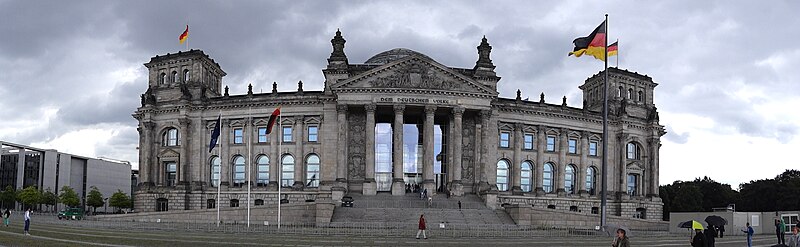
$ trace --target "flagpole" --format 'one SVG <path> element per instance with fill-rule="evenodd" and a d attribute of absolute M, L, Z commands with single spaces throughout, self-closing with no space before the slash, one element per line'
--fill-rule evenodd
<path fill-rule="evenodd" d="M 619 59 L 620 57 L 618 38 L 615 43 L 617 44 L 617 48 L 616 63 L 616 68 L 619 69 Z"/>
<path fill-rule="evenodd" d="M 281 178 L 282 174 L 282 159 L 281 155 L 282 149 L 281 151 L 282 139 L 282 128 L 281 117 L 282 113 L 280 111 L 278 117 L 278 124 L 279 126 L 278 131 L 281 131 L 278 135 L 279 150 L 278 151 L 278 177 L 277 175 L 278 181 L 278 206 L 277 219 L 278 229 L 280 229 L 281 223 L 281 192 L 282 182 Z"/>
<path fill-rule="evenodd" d="M 603 88 L 604 92 L 603 105 L 603 131 L 602 144 L 603 148 L 602 165 L 602 179 L 601 202 L 601 227 L 606 227 L 607 201 L 607 170 L 608 150 L 607 146 L 608 142 L 608 74 L 608 48 L 607 50 L 608 42 L 608 14 L 605 14 L 605 23 L 604 54 L 604 79 Z"/>
<path fill-rule="evenodd" d="M 248 131 L 247 145 L 248 151 L 248 158 L 251 162 L 250 161 L 248 165 L 247 178 L 248 183 L 247 184 L 248 188 L 247 195 L 247 227 L 250 228 L 250 217 L 251 211 L 250 207 L 251 201 L 251 182 L 252 184 L 251 177 L 252 162 L 253 160 L 251 155 L 252 153 L 251 149 L 252 127 L 251 111 L 252 105 L 248 109 L 248 119 L 250 128 Z"/>
<path fill-rule="evenodd" d="M 217 186 L 217 197 L 215 201 L 215 207 L 217 210 L 217 225 L 219 228 L 220 222 L 220 202 L 219 204 L 221 197 L 220 198 L 221 190 L 221 178 L 222 160 L 221 153 L 222 145 L 225 141 L 221 142 L 218 141 L 221 138 L 217 138 L 217 141 L 220 145 L 218 149 L 218 158 L 220 162 L 217 173 L 218 179 L 216 186 Z M 217 123 L 220 127 L 220 137 L 222 134 L 221 127 L 221 109 L 220 111 L 220 116 L 218 119 L 219 122 Z"/>

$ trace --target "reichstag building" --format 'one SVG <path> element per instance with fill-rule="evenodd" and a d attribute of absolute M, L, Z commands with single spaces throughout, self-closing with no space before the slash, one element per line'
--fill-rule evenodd
<path fill-rule="evenodd" d="M 599 213 L 601 180 L 608 180 L 609 215 L 660 220 L 663 206 L 659 197 L 659 157 L 660 139 L 665 133 L 653 101 L 656 84 L 649 76 L 609 67 L 609 160 L 607 177 L 601 177 L 602 139 L 603 73 L 590 76 L 579 87 L 583 93 L 583 105 L 579 107 L 557 104 L 546 103 L 542 94 L 540 99 L 502 98 L 496 89 L 500 80 L 490 56 L 492 49 L 485 36 L 477 47 L 477 60 L 473 68 L 449 67 L 410 49 L 392 49 L 375 55 L 362 63 L 351 63 L 345 53 L 345 40 L 338 30 L 331 41 L 333 50 L 323 71 L 325 82 L 323 91 L 304 91 L 301 81 L 293 92 L 278 92 L 275 83 L 271 92 L 254 93 L 251 86 L 247 94 L 231 95 L 221 79 L 226 75 L 221 66 L 199 49 L 153 57 L 145 66 L 149 71 L 148 90 L 141 95 L 142 104 L 132 116 L 139 121 L 140 182 L 135 193 L 136 209 L 142 211 L 190 210 L 245 205 L 250 186 L 252 205 L 272 204 L 301 195 L 337 201 L 349 194 L 374 195 L 380 193 L 402 196 L 413 188 L 457 197 L 472 194 L 484 199 L 488 208 L 499 208 L 513 204 L 528 204 L 538 208 Z M 211 133 L 220 115 L 222 128 L 218 146 L 209 153 Z M 278 106 L 282 114 L 271 133 L 267 134 L 268 118 Z M 279 185 L 284 195 L 278 199 Z"/>

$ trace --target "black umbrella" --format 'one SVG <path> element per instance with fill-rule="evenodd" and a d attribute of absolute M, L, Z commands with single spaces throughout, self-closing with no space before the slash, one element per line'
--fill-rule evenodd
<path fill-rule="evenodd" d="M 705 222 L 706 222 L 711 225 L 718 226 L 726 225 L 728 224 L 727 220 L 719 216 L 715 215 L 712 215 L 705 218 Z"/>

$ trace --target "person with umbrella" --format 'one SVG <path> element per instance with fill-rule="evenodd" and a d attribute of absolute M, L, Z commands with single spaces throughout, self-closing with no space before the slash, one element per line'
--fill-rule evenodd
<path fill-rule="evenodd" d="M 695 234 L 691 242 L 691 246 L 696 247 L 707 247 L 707 241 L 702 229 L 695 229 Z"/>
<path fill-rule="evenodd" d="M 747 234 L 747 241 L 748 247 L 752 247 L 752 238 L 754 234 L 754 231 L 749 222 L 746 223 L 747 231 L 743 230 L 741 231 Z"/>
<path fill-rule="evenodd" d="M 704 232 L 705 237 L 707 242 L 707 246 L 710 247 L 714 247 L 715 245 L 715 239 L 717 236 L 716 231 L 713 225 L 709 224 L 707 228 Z"/>

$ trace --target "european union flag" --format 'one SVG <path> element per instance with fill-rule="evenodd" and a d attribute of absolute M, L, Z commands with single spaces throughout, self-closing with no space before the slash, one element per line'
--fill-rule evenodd
<path fill-rule="evenodd" d="M 218 116 L 218 119 L 212 132 L 211 137 L 209 148 L 209 153 L 211 153 L 215 146 L 220 135 L 220 130 L 221 116 L 222 115 Z"/>

